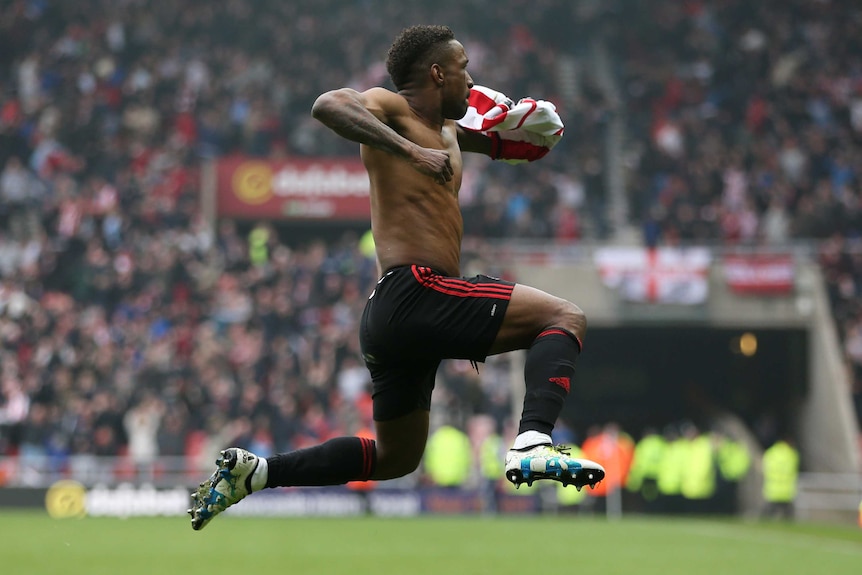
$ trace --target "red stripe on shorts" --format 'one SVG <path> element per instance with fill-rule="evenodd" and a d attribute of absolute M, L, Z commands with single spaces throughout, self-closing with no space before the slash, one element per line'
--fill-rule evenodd
<path fill-rule="evenodd" d="M 412 271 L 416 280 L 423 286 L 444 294 L 459 297 L 482 297 L 487 298 L 509 300 L 513 289 L 511 285 L 482 282 L 483 283 L 473 283 L 462 279 L 450 278 L 433 273 L 428 267 L 413 265 Z"/>

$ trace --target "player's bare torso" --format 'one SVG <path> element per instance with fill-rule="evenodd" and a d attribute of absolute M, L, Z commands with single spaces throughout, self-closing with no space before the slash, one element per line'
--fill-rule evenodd
<path fill-rule="evenodd" d="M 455 123 L 450 120 L 445 122 L 441 130 L 431 126 L 415 114 L 408 113 L 390 119 L 388 124 L 403 137 L 423 147 L 448 151 L 453 172 L 453 178 L 442 185 L 432 178 L 419 172 L 406 161 L 367 146 L 361 146 L 361 156 L 370 178 L 371 213 L 378 260 L 382 271 L 401 265 L 414 264 L 424 265 L 450 276 L 460 275 L 460 253 L 463 225 L 458 199 L 462 173 L 462 158 L 457 139 Z"/>

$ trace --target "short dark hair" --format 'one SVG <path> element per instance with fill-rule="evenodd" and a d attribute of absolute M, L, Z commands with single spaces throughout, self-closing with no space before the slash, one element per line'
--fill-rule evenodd
<path fill-rule="evenodd" d="M 435 53 L 435 49 L 441 45 L 455 39 L 453 31 L 449 27 L 440 25 L 417 25 L 406 28 L 400 32 L 392 44 L 388 52 L 386 64 L 391 79 L 396 88 L 400 90 L 410 79 L 416 65 L 426 60 Z"/>

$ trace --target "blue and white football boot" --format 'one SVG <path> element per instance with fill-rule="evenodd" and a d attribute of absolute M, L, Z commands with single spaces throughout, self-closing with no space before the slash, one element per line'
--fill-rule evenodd
<path fill-rule="evenodd" d="M 586 459 L 577 459 L 570 456 L 568 448 L 549 444 L 542 444 L 521 450 L 509 450 L 506 457 L 505 471 L 506 479 L 518 487 L 524 482 L 530 487 L 535 480 L 547 479 L 561 482 L 564 486 L 573 485 L 580 491 L 584 485 L 588 485 L 592 488 L 605 477 L 605 469 L 597 463 Z"/>
<path fill-rule="evenodd" d="M 217 468 L 208 480 L 201 483 L 196 491 L 191 494 L 193 502 L 192 508 L 187 511 L 192 517 L 191 522 L 193 530 L 199 530 L 206 526 L 211 519 L 252 492 L 251 483 L 252 476 L 259 464 L 259 459 L 255 454 L 240 448 L 231 448 L 221 451 L 221 457 L 215 461 Z"/>

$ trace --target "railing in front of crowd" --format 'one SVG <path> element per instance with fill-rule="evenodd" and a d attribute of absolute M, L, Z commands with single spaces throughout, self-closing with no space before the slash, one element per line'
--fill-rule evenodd
<path fill-rule="evenodd" d="M 597 249 L 611 247 L 646 248 L 641 244 L 617 244 L 613 242 L 579 241 L 556 242 L 545 240 L 533 240 L 520 238 L 516 240 L 475 240 L 464 238 L 464 252 L 476 254 L 493 262 L 544 263 L 566 264 L 589 261 Z M 660 244 L 656 247 L 668 249 L 707 248 L 715 258 L 726 256 L 756 256 L 791 255 L 797 258 L 815 259 L 828 240 L 793 240 L 779 244 L 751 243 L 698 242 L 694 243 Z M 862 238 L 845 239 L 840 250 L 848 254 L 862 254 Z"/>
<path fill-rule="evenodd" d="M 120 485 L 147 486 L 159 489 L 196 485 L 210 475 L 215 468 L 215 456 L 160 456 L 148 461 L 137 461 L 127 456 L 112 457 L 81 454 L 59 457 L 39 455 L 0 456 L 0 489 L 5 487 L 24 488 L 47 488 L 60 481 L 67 480 L 76 482 L 86 487 L 99 486 L 114 487 Z M 404 488 L 409 481 L 401 481 L 396 484 Z"/>
<path fill-rule="evenodd" d="M 201 481 L 213 470 L 212 461 L 182 456 L 161 456 L 149 461 L 136 461 L 129 457 L 108 457 L 83 454 L 60 457 L 33 455 L 22 455 L 11 457 L 0 457 L 0 487 L 31 487 L 44 488 L 62 480 L 72 480 L 86 486 L 101 485 L 113 486 L 123 483 L 138 485 L 146 484 L 158 487 L 174 487 Z"/>
<path fill-rule="evenodd" d="M 798 489 L 795 505 L 798 516 L 803 519 L 816 518 L 823 514 L 853 512 L 859 512 L 860 527 L 862 524 L 862 473 L 828 473 L 810 472 L 800 474 Z"/>

